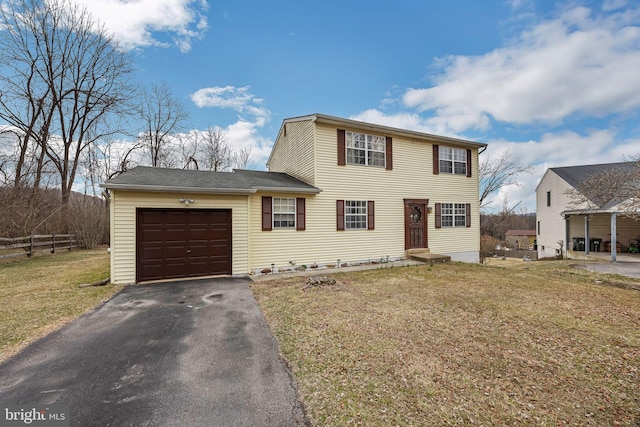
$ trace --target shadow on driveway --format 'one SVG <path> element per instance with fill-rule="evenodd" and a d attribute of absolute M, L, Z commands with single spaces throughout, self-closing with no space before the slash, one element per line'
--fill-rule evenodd
<path fill-rule="evenodd" d="M 158 426 L 296 426 L 306 424 L 303 410 L 297 398 L 295 383 L 279 355 L 278 347 L 249 289 L 250 279 L 234 278 L 218 278 L 128 287 L 99 308 L 34 344 L 0 366 L 0 403 L 43 404 L 59 403 L 69 405 L 71 425 Z"/>

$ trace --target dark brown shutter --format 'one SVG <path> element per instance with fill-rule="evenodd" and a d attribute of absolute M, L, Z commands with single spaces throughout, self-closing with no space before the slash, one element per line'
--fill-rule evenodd
<path fill-rule="evenodd" d="M 393 158 L 392 141 L 392 137 L 386 137 L 386 169 L 388 170 L 392 170 L 393 168 Z"/>
<path fill-rule="evenodd" d="M 468 202 L 466 205 L 466 227 L 471 227 L 471 206 Z"/>
<path fill-rule="evenodd" d="M 434 144 L 433 147 L 433 174 L 439 174 L 439 146 Z"/>
<path fill-rule="evenodd" d="M 338 149 L 337 156 L 337 165 L 346 165 L 346 151 L 345 134 L 345 130 L 337 129 L 337 151 Z"/>
<path fill-rule="evenodd" d="M 441 203 L 435 203 L 435 228 L 441 228 Z"/>
<path fill-rule="evenodd" d="M 467 177 L 471 177 L 472 175 L 472 153 L 470 149 L 467 149 Z"/>
<path fill-rule="evenodd" d="M 374 230 L 375 228 L 375 218 L 374 201 L 368 201 L 367 204 L 367 229 L 370 230 Z"/>
<path fill-rule="evenodd" d="M 262 196 L 262 231 L 272 231 L 272 197 L 266 196 Z"/>
<path fill-rule="evenodd" d="M 336 207 L 336 211 L 337 231 L 341 231 L 345 230 L 345 225 L 344 204 L 344 200 L 337 200 Z"/>
<path fill-rule="evenodd" d="M 306 198 L 296 198 L 296 230 L 301 230 L 299 231 L 305 230 L 306 226 Z"/>

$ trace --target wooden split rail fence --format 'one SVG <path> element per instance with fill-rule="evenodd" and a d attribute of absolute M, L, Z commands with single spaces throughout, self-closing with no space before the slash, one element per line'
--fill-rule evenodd
<path fill-rule="evenodd" d="M 51 234 L 49 235 L 35 235 L 13 238 L 0 238 L 0 259 L 26 255 L 29 257 L 38 252 L 47 252 L 54 253 L 61 250 L 69 250 L 79 246 L 75 236 L 71 234 Z"/>

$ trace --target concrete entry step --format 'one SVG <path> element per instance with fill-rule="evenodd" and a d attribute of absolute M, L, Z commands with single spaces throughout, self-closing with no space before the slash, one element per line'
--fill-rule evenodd
<path fill-rule="evenodd" d="M 435 263 L 447 263 L 451 261 L 451 257 L 449 256 L 431 253 L 429 249 L 421 249 L 419 250 L 413 249 L 407 251 L 407 256 L 412 259 L 418 261 L 434 264 Z"/>

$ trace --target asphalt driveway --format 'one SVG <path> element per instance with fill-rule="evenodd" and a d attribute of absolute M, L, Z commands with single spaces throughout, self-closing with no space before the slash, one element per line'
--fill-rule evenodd
<path fill-rule="evenodd" d="M 0 366 L 0 404 L 68 404 L 71 426 L 296 426 L 305 424 L 304 412 L 297 398 L 295 384 L 279 354 L 277 345 L 249 289 L 250 279 L 224 278 L 127 287 L 104 305 L 36 343 Z"/>
<path fill-rule="evenodd" d="M 633 278 L 640 279 L 640 263 L 636 262 L 628 262 L 620 261 L 615 263 L 607 262 L 603 262 L 593 263 L 585 262 L 581 264 L 578 264 L 579 267 L 590 271 L 601 273 L 616 274 Z"/>

